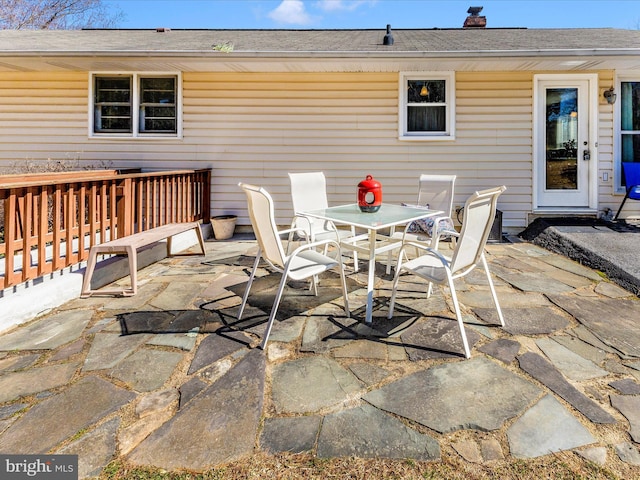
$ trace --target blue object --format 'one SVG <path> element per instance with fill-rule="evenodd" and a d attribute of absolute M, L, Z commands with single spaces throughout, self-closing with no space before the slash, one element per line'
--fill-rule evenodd
<path fill-rule="evenodd" d="M 620 213 L 627 199 L 629 198 L 633 200 L 640 200 L 640 162 L 622 162 L 626 188 L 626 194 L 613 220 L 617 220 Z"/>

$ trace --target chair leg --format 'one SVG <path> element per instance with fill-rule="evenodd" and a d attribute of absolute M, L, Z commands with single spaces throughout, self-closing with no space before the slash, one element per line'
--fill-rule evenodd
<path fill-rule="evenodd" d="M 357 273 L 358 271 L 358 255 L 356 251 L 354 250 L 352 250 L 353 259 L 354 267 L 354 273 Z"/>
<path fill-rule="evenodd" d="M 483 264 L 483 267 L 486 273 L 493 300 L 496 308 L 501 325 L 503 328 L 505 325 L 503 315 L 500 307 L 495 289 L 488 266 L 484 253 L 480 256 Z"/>
<path fill-rule="evenodd" d="M 257 270 L 261 256 L 261 250 L 259 249 L 256 255 L 254 263 L 247 285 L 244 293 L 242 302 L 236 319 L 240 320 L 241 318 L 248 298 L 249 292 Z"/>
<path fill-rule="evenodd" d="M 399 261 L 396 269 L 392 287 L 392 293 L 389 305 L 389 309 L 387 317 L 389 319 L 393 318 L 393 313 L 394 309 L 396 296 L 397 292 L 397 288 L 399 281 L 400 274 L 402 269 L 401 266 L 400 256 L 399 255 Z M 400 255 L 404 253 L 400 251 Z"/>
<path fill-rule="evenodd" d="M 344 270 L 344 266 L 341 262 L 339 266 L 340 272 L 344 301 L 344 307 L 345 313 L 347 318 L 350 318 L 350 311 L 348 301 L 348 292 L 346 282 L 346 278 Z"/>
<path fill-rule="evenodd" d="M 287 240 L 287 246 L 285 252 L 286 255 L 289 255 L 290 251 L 290 247 L 293 241 L 294 232 L 289 232 Z"/>
<path fill-rule="evenodd" d="M 462 337 L 465 356 L 467 359 L 471 356 L 466 334 L 461 312 L 458 301 L 453 279 L 451 276 L 450 272 L 447 272 L 448 281 L 450 289 L 455 312 L 460 332 Z"/>
<path fill-rule="evenodd" d="M 270 315 L 260 348 L 264 350 L 266 346 L 272 328 L 273 322 L 275 319 L 278 307 L 286 284 L 287 276 L 286 270 L 282 275 L 282 276 L 276 296 L 273 303 Z"/>
<path fill-rule="evenodd" d="M 617 220 L 620 213 L 621 212 L 624 205 L 629 196 L 631 189 L 628 189 L 626 193 L 624 198 L 615 216 L 614 215 L 614 220 Z"/>

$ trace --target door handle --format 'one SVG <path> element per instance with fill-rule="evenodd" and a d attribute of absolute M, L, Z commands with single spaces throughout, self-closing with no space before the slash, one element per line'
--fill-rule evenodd
<path fill-rule="evenodd" d="M 585 149 L 584 151 L 583 149 L 583 161 L 589 161 L 591 156 L 590 151 L 589 149 Z"/>

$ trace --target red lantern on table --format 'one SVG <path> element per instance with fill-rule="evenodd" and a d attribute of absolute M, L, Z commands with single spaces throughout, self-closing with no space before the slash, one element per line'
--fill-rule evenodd
<path fill-rule="evenodd" d="M 374 179 L 371 175 L 367 175 L 365 180 L 361 181 L 358 185 L 358 206 L 362 212 L 372 213 L 376 212 L 380 209 L 382 202 L 382 187 L 381 183 Z"/>

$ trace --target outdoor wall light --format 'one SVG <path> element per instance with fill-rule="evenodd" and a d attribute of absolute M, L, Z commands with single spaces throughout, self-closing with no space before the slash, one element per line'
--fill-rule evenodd
<path fill-rule="evenodd" d="M 604 91 L 603 94 L 604 98 L 606 99 L 607 103 L 612 105 L 615 103 L 617 96 L 614 92 L 614 88 L 612 87 L 609 89 Z"/>

